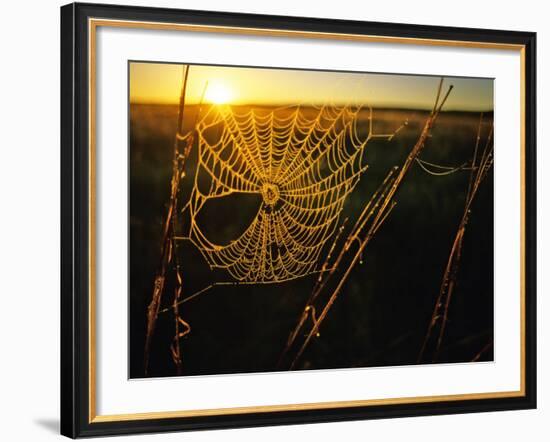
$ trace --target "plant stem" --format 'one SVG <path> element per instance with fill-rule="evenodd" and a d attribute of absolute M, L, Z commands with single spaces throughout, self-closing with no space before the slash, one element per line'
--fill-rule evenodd
<path fill-rule="evenodd" d="M 443 77 L 439 83 L 436 97 L 433 109 L 429 116 L 417 141 L 408 156 L 396 177 L 391 180 L 391 184 L 388 190 L 383 193 L 380 203 L 375 203 L 376 214 L 369 228 L 365 237 L 362 241 L 351 262 L 323 308 L 321 313 L 313 323 L 312 327 L 298 351 L 291 364 L 289 369 L 292 370 L 295 366 L 314 336 L 318 335 L 319 329 L 350 275 L 352 270 L 355 266 L 362 258 L 364 250 L 379 228 L 385 220 L 395 204 L 393 197 L 416 159 L 423 148 L 430 133 L 431 129 L 450 93 L 453 87 L 452 84 L 441 101 L 440 99 L 443 82 Z M 298 331 L 305 322 L 304 314 L 309 311 L 307 304 L 297 326 Z M 349 245 L 344 245 L 343 253 L 347 252 Z M 296 330 L 291 337 L 295 338 L 297 334 Z"/>
<path fill-rule="evenodd" d="M 166 278 L 166 274 L 168 267 L 171 262 L 173 249 L 174 244 L 172 240 L 173 232 L 173 217 L 175 216 L 180 177 L 184 162 L 180 157 L 179 142 L 183 135 L 183 130 L 185 99 L 189 67 L 188 65 L 183 65 L 183 78 L 179 104 L 177 132 L 175 138 L 174 145 L 173 164 L 170 191 L 170 197 L 168 209 L 164 224 L 161 242 L 161 248 L 159 268 L 156 274 L 151 301 L 147 309 L 147 326 L 144 353 L 144 374 L 147 375 L 148 371 L 151 344 L 160 307 L 164 290 Z M 187 145 L 185 151 L 188 151 L 191 143 L 187 139 Z"/>

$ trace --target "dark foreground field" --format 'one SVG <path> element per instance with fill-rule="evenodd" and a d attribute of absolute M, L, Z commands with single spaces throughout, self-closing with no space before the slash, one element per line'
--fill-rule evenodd
<path fill-rule="evenodd" d="M 452 243 L 463 210 L 469 175 L 467 170 L 444 176 L 431 176 L 415 164 L 395 196 L 397 205 L 366 250 L 361 264 L 356 267 L 316 338 L 301 358 L 298 369 L 318 369 L 415 364 L 428 325 Z M 309 296 L 315 277 L 309 277 L 279 284 L 217 287 L 182 306 L 181 315 L 191 326 L 191 333 L 182 340 L 183 375 L 274 371 L 279 355 Z M 142 377 L 147 304 L 150 300 L 154 277 L 159 260 L 162 223 L 169 195 L 174 135 L 177 122 L 177 106 L 131 104 L 129 157 L 130 171 L 130 313 L 130 377 Z M 490 171 L 475 200 L 465 237 L 457 288 L 453 296 L 447 329 L 438 362 L 470 362 L 493 338 L 493 175 Z M 367 145 L 366 158 L 369 168 L 346 203 L 346 214 L 353 219 L 392 167 L 401 165 L 418 137 L 427 113 L 413 110 L 381 110 L 374 113 L 376 130 L 395 128 L 407 119 L 409 123 L 391 142 L 378 140 Z M 471 159 L 475 142 L 479 113 L 442 113 L 421 156 L 424 160 L 445 165 L 459 165 Z M 212 209 L 206 228 L 214 235 L 231 237 L 249 222 L 257 202 L 246 199 L 231 198 Z M 176 375 L 169 348 L 175 331 L 172 313 L 159 315 L 150 361 L 150 377 Z M 212 274 L 201 255 L 191 244 L 182 243 L 179 251 L 183 269 L 185 294 L 191 294 L 215 280 L 229 279 L 222 273 Z M 478 360 L 493 360 L 490 348 Z M 183 185 L 182 198 L 188 195 L 189 185 Z M 172 295 L 165 297 L 166 306 Z"/>

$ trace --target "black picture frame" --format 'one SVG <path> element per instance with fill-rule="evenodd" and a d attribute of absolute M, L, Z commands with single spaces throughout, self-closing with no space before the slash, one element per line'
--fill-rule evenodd
<path fill-rule="evenodd" d="M 536 408 L 536 33 L 526 32 L 319 19 L 198 11 L 158 8 L 72 3 L 61 8 L 61 434 L 72 438 L 94 436 L 306 423 L 492 411 Z M 89 18 L 232 27 L 306 32 L 405 38 L 512 45 L 523 47 L 524 103 L 524 310 L 524 394 L 520 396 L 389 404 L 264 412 L 187 417 L 157 417 L 101 421 L 94 419 L 90 391 L 94 386 L 90 374 L 90 246 L 88 233 L 90 226 L 90 199 L 88 146 L 91 135 L 89 125 Z"/>

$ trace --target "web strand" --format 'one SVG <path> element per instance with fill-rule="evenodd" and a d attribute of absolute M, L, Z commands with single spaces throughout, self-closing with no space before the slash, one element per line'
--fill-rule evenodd
<path fill-rule="evenodd" d="M 317 108 L 296 106 L 274 109 L 248 109 L 226 106 L 213 106 L 197 126 L 198 158 L 193 188 L 185 210 L 189 212 L 190 222 L 188 237 L 201 252 L 211 268 L 225 269 L 235 281 L 262 283 L 280 282 L 305 276 L 320 271 L 317 267 L 324 246 L 339 228 L 340 218 L 346 199 L 366 170 L 363 154 L 372 134 L 370 129 L 360 133 L 358 121 L 362 108 L 357 106 L 325 106 Z M 209 239 L 198 221 L 198 216 L 208 200 L 240 193 L 258 194 L 262 200 L 251 223 L 240 236 L 226 244 L 218 244 Z"/>

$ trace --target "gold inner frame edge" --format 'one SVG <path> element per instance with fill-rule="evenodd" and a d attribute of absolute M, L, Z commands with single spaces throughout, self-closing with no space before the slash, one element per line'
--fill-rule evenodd
<path fill-rule="evenodd" d="M 118 20 L 88 18 L 88 52 L 89 119 L 89 218 L 89 327 L 89 399 L 88 422 L 92 423 L 224 415 L 236 415 L 250 413 L 263 413 L 287 411 L 319 410 L 333 408 L 341 408 L 451 401 L 523 397 L 526 391 L 525 366 L 525 182 L 525 45 L 483 42 L 351 34 L 236 27 Z M 518 51 L 520 55 L 520 99 L 521 103 L 520 118 L 520 196 L 521 222 L 520 233 L 520 389 L 516 391 L 507 391 L 393 398 L 326 402 L 222 408 L 101 415 L 96 415 L 96 321 L 95 303 L 96 245 L 95 239 L 96 177 L 95 150 L 96 146 L 95 125 L 96 99 L 96 31 L 99 26 L 107 27 L 181 31 L 263 36 L 303 38 L 414 45 L 491 49 Z"/>

